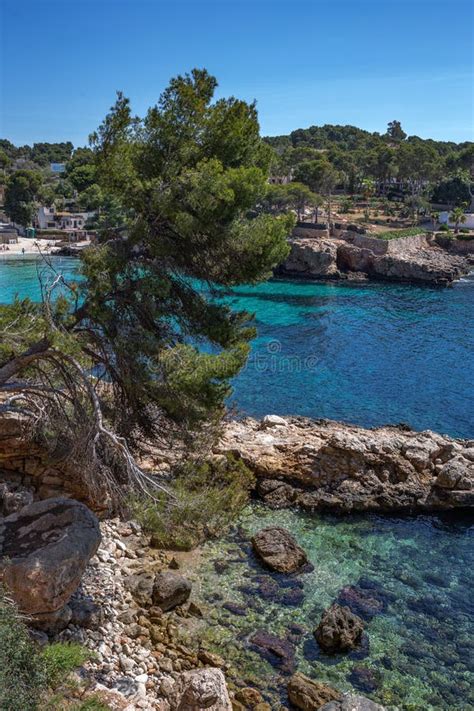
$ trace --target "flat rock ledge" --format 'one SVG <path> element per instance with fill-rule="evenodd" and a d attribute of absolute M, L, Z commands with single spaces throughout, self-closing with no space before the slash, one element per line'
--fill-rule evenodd
<path fill-rule="evenodd" d="M 229 422 L 215 451 L 219 454 L 230 452 L 241 459 L 257 476 L 257 492 L 267 505 L 273 508 L 296 506 L 306 510 L 405 512 L 447 510 L 459 508 L 471 508 L 474 504 L 474 440 L 455 439 L 429 431 L 418 432 L 401 425 L 368 429 L 327 420 L 269 415 L 260 420 L 250 418 Z"/>

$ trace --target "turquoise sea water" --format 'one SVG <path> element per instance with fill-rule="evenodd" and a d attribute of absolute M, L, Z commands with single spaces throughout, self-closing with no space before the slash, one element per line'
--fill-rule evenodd
<path fill-rule="evenodd" d="M 240 413 L 260 416 L 270 413 L 332 418 L 368 426 L 404 422 L 416 429 L 428 428 L 455 436 L 474 437 L 474 274 L 448 290 L 383 284 L 349 285 L 282 280 L 274 280 L 257 286 L 239 287 L 226 297 L 233 307 L 255 313 L 258 332 L 248 364 L 236 379 L 232 403 Z M 34 258 L 6 259 L 0 257 L 0 303 L 10 302 L 16 293 L 38 300 L 40 292 L 37 274 L 38 263 Z M 68 277 L 73 277 L 77 261 L 66 258 L 53 258 L 52 263 Z"/>
<path fill-rule="evenodd" d="M 273 709 L 286 702 L 285 687 L 288 675 L 276 659 L 263 659 L 252 646 L 252 635 L 261 628 L 290 643 L 295 656 L 295 668 L 311 677 L 343 690 L 356 690 L 396 711 L 465 711 L 474 709 L 474 658 L 473 613 L 474 566 L 472 518 L 460 514 L 398 518 L 373 516 L 345 517 L 307 515 L 292 511 L 271 511 L 254 504 L 243 514 L 238 526 L 223 540 L 207 545 L 194 583 L 196 599 L 207 609 L 206 616 L 212 623 L 205 636 L 208 643 L 234 664 L 248 684 L 263 686 Z M 290 530 L 307 552 L 315 571 L 292 577 L 270 574 L 260 566 L 252 554 L 249 536 L 268 524 L 277 524 Z M 348 655 L 324 655 L 312 636 L 324 609 L 338 599 L 365 619 L 366 638 L 361 649 Z"/>
<path fill-rule="evenodd" d="M 343 689 L 356 689 L 393 709 L 438 711 L 474 709 L 473 680 L 472 592 L 474 588 L 473 519 L 463 514 L 401 518 L 369 516 L 351 517 L 310 516 L 290 511 L 270 512 L 257 505 L 249 508 L 226 539 L 206 545 L 195 582 L 195 597 L 209 609 L 205 618 L 213 623 L 203 633 L 215 649 L 234 661 L 249 683 L 264 686 L 272 707 L 284 699 L 285 673 L 257 654 L 249 640 L 255 631 L 262 628 L 291 642 L 298 670 Z M 277 280 L 255 287 L 240 287 L 226 297 L 234 307 L 255 312 L 258 332 L 247 368 L 236 378 L 233 402 L 241 414 L 287 413 L 344 420 L 370 426 L 403 421 L 418 429 L 429 428 L 459 436 L 474 437 L 474 279 L 468 278 L 450 289 L 440 290 L 384 284 L 354 285 L 324 284 Z M 368 643 L 359 654 L 329 658 L 319 652 L 312 635 L 323 609 L 341 595 L 366 602 Z M 286 582 L 260 569 L 248 545 L 249 534 L 268 523 L 277 523 L 290 529 L 309 554 L 315 570 Z M 15 294 L 39 298 L 37 265 L 33 259 L 0 260 L 0 303 L 13 300 Z M 74 276 L 76 261 L 68 259 L 52 260 L 69 278 Z"/>
<path fill-rule="evenodd" d="M 61 257 L 49 257 L 48 261 L 52 268 L 44 261 L 35 257 L 27 255 L 21 257 L 5 256 L 0 255 L 0 304 L 11 303 L 16 296 L 23 298 L 28 297 L 35 301 L 40 300 L 41 296 L 40 280 L 44 283 L 50 283 L 54 276 L 55 269 L 68 279 L 76 279 L 77 259 Z"/>
<path fill-rule="evenodd" d="M 368 426 L 404 422 L 416 429 L 431 429 L 457 436 L 474 437 L 474 275 L 449 289 L 420 288 L 389 284 L 345 285 L 275 280 L 260 286 L 238 288 L 229 300 L 233 306 L 255 312 L 258 332 L 247 367 L 236 380 L 234 402 L 242 412 L 260 416 L 269 413 L 325 417 Z"/>

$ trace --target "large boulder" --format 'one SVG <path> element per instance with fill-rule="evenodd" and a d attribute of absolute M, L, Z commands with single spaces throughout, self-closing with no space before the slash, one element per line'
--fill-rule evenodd
<path fill-rule="evenodd" d="M 320 711 L 386 711 L 384 707 L 363 696 L 351 694 L 343 695 L 343 698 L 338 701 L 331 701 L 320 708 Z"/>
<path fill-rule="evenodd" d="M 357 647 L 361 641 L 364 628 L 363 622 L 357 615 L 353 614 L 349 608 L 341 606 L 335 603 L 323 613 L 320 623 L 314 633 L 316 639 L 319 645 L 325 652 L 332 653 L 348 651 Z"/>
<path fill-rule="evenodd" d="M 269 568 L 274 571 L 287 574 L 296 572 L 309 562 L 306 553 L 297 543 L 293 536 L 285 528 L 274 526 L 270 526 L 259 531 L 252 539 L 252 545 L 256 554 L 264 563 Z"/>
<path fill-rule="evenodd" d="M 96 517 L 85 505 L 73 500 L 59 497 L 33 503 L 0 521 L 0 581 L 10 593 L 21 611 L 47 627 L 49 619 L 55 623 L 64 617 L 64 608 L 79 584 L 87 563 L 97 550 L 101 539 L 99 524 Z"/>
<path fill-rule="evenodd" d="M 303 711 L 315 711 L 319 709 L 329 702 L 341 700 L 342 696 L 341 693 L 326 685 L 315 681 L 298 672 L 290 678 L 287 687 L 288 697 L 292 705 Z"/>
<path fill-rule="evenodd" d="M 190 595 L 192 587 L 191 583 L 184 576 L 172 571 L 165 571 L 156 575 L 153 586 L 152 597 L 153 604 L 159 607 L 165 612 L 170 610 L 186 602 Z"/>
<path fill-rule="evenodd" d="M 204 709 L 211 711 L 232 711 L 232 706 L 227 689 L 225 678 L 221 670 L 216 668 L 202 668 L 183 673 L 177 681 L 177 689 L 175 692 L 176 696 L 173 707 L 180 711 L 200 711 Z"/>
<path fill-rule="evenodd" d="M 289 241 L 290 249 L 290 253 L 280 269 L 284 273 L 294 274 L 307 277 L 314 278 L 322 277 L 327 278 L 332 278 L 337 277 L 339 273 L 336 262 L 338 242 L 332 239 L 318 237 L 310 239 L 304 238 L 294 238 Z"/>

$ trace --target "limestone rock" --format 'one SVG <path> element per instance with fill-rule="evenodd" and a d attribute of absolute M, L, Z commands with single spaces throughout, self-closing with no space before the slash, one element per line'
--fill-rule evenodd
<path fill-rule="evenodd" d="M 348 608 L 334 604 L 324 612 L 319 625 L 315 631 L 315 638 L 322 649 L 326 652 L 331 653 L 348 651 L 357 647 L 361 640 L 364 628 L 363 621 Z"/>
<path fill-rule="evenodd" d="M 148 607 L 152 604 L 153 590 L 155 579 L 154 573 L 144 571 L 140 573 L 134 574 L 127 576 L 124 582 L 125 586 L 131 593 L 136 602 L 143 607 Z"/>
<path fill-rule="evenodd" d="M 385 240 L 377 239 L 375 234 L 359 235 L 353 230 L 341 230 L 338 238 L 313 236 L 309 238 L 296 236 L 289 240 L 290 254 L 278 270 L 281 273 L 318 279 L 350 278 L 353 274 L 363 274 L 372 279 L 408 283 L 446 286 L 469 272 L 473 268 L 469 255 L 457 255 L 433 242 L 423 234 L 396 240 Z"/>
<path fill-rule="evenodd" d="M 268 567 L 272 570 L 282 573 L 293 573 L 302 568 L 308 561 L 306 553 L 297 543 L 293 536 L 285 528 L 274 526 L 270 526 L 259 531 L 252 539 L 252 545 L 254 550 L 257 555 L 264 563 Z"/>
<path fill-rule="evenodd" d="M 9 591 L 22 612 L 46 622 L 48 615 L 57 616 L 78 587 L 87 563 L 97 550 L 100 542 L 100 531 L 97 518 L 86 506 L 74 500 L 63 498 L 55 498 L 34 503 L 0 521 L 0 581 Z"/>
<path fill-rule="evenodd" d="M 253 688 L 249 687 L 245 687 L 238 690 L 235 695 L 236 700 L 240 702 L 247 708 L 253 708 L 259 704 L 264 703 L 264 700 L 260 692 Z"/>
<path fill-rule="evenodd" d="M 0 515 L 4 515 L 7 516 L 18 511 L 25 506 L 33 503 L 34 498 L 31 490 L 21 485 L 4 482 L 0 483 Z"/>
<path fill-rule="evenodd" d="M 232 707 L 223 673 L 220 669 L 210 668 L 205 668 L 186 672 L 181 675 L 177 683 L 178 689 L 175 708 L 179 711 L 200 711 L 203 709 L 209 709 L 209 711 L 232 711 Z"/>
<path fill-rule="evenodd" d="M 192 586 L 190 582 L 180 574 L 170 571 L 159 573 L 155 576 L 152 595 L 153 604 L 159 606 L 163 611 L 167 611 L 186 602 L 190 595 Z"/>
<path fill-rule="evenodd" d="M 290 678 L 287 688 L 289 700 L 293 706 L 304 711 L 315 711 L 319 709 L 329 702 L 341 700 L 341 693 L 326 685 L 315 681 L 298 672 Z"/>
<path fill-rule="evenodd" d="M 429 431 L 417 432 L 400 425 L 369 429 L 326 420 L 315 420 L 299 417 L 286 417 L 283 424 L 268 428 L 252 418 L 229 422 L 215 453 L 233 452 L 256 474 L 258 493 L 267 504 L 276 508 L 295 506 L 308 510 L 323 509 L 343 511 L 432 511 L 474 506 L 474 441 L 455 439 Z"/>
<path fill-rule="evenodd" d="M 337 257 L 337 249 L 338 243 L 334 240 L 322 238 L 306 239 L 308 238 L 295 238 L 290 240 L 290 252 L 283 266 L 284 272 L 304 276 L 309 276 L 314 278 L 321 277 L 325 278 L 338 276 Z"/>
<path fill-rule="evenodd" d="M 341 700 L 329 702 L 320 708 L 320 711 L 386 711 L 384 707 L 362 696 L 350 694 L 346 694 Z"/>

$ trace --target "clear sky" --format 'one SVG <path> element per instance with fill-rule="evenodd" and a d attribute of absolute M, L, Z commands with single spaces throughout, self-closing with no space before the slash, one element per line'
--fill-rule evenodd
<path fill-rule="evenodd" d="M 89 133 L 99 124 L 120 88 L 131 98 L 135 113 L 143 113 L 157 98 L 170 77 L 196 66 L 208 68 L 219 79 L 219 95 L 233 95 L 250 100 L 256 99 L 263 133 L 273 135 L 316 124 L 350 124 L 383 133 L 389 120 L 399 119 L 407 133 L 439 139 L 460 141 L 473 139 L 473 13 L 471 0 L 73 0 L 0 0 L 1 43 L 0 90 L 0 135 L 18 144 L 46 141 L 72 140 L 75 145 L 85 145 Z"/>

